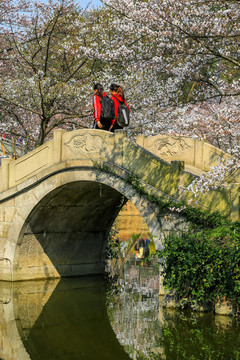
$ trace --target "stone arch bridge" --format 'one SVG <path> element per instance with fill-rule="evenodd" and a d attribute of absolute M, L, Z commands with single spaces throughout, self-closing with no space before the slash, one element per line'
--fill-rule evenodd
<path fill-rule="evenodd" d="M 0 171 L 0 280 L 23 280 L 104 273 L 104 256 L 107 237 L 114 221 L 124 203 L 129 200 L 134 204 L 146 222 L 154 239 L 156 248 L 160 248 L 163 228 L 167 230 L 173 223 L 162 218 L 158 210 L 146 197 L 138 195 L 135 188 L 126 180 L 131 176 L 137 176 L 146 192 L 160 198 L 170 198 L 178 201 L 189 197 L 178 187 L 187 185 L 202 172 L 207 170 L 218 161 L 219 156 L 225 156 L 221 151 L 206 143 L 186 138 L 161 136 L 150 137 L 138 136 L 136 143 L 130 142 L 123 130 L 113 134 L 108 132 L 95 130 L 79 130 L 71 132 L 56 129 L 53 139 L 29 153 L 16 160 L 2 159 Z M 227 187 L 220 191 L 215 191 L 199 199 L 199 206 L 212 211 L 217 210 L 222 211 L 234 220 L 239 219 L 239 174 Z"/>

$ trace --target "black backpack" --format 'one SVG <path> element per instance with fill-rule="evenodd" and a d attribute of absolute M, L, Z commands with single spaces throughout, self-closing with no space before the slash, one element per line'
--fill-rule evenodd
<path fill-rule="evenodd" d="M 105 96 L 101 98 L 101 118 L 105 120 L 111 120 L 115 119 L 115 110 L 114 101 L 110 98 L 107 96 Z"/>
<path fill-rule="evenodd" d="M 130 112 L 128 107 L 124 102 L 124 101 L 121 102 L 118 98 L 113 95 L 117 100 L 119 104 L 117 118 L 116 120 L 118 125 L 121 127 L 127 127 L 129 125 L 130 121 Z"/>

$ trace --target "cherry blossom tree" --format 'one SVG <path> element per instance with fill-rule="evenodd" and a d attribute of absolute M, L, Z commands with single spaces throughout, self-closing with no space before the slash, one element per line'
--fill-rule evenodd
<path fill-rule="evenodd" d="M 1 121 L 0 130 L 30 138 L 35 144 L 40 144 L 49 137 L 53 128 L 59 126 L 71 129 L 74 126 L 91 126 L 91 90 L 93 82 L 101 82 L 107 90 L 111 83 L 121 84 L 126 91 L 126 97 L 132 111 L 132 124 L 128 132 L 133 137 L 141 132 L 147 135 L 166 134 L 177 134 L 205 140 L 234 156 L 234 161 L 222 165 L 218 172 L 215 168 L 213 177 L 221 178 L 222 174 L 239 168 L 239 112 L 240 85 L 239 40 L 239 3 L 234 0 L 208 0 L 201 1 L 187 0 L 102 0 L 105 6 L 96 10 L 89 9 L 84 13 L 71 1 L 63 0 L 55 3 L 32 5 L 28 9 L 29 17 L 21 22 L 21 31 L 12 32 L 4 44 L 5 50 L 1 54 L 0 70 L 1 74 L 0 91 L 1 111 L 5 121 Z"/>
<path fill-rule="evenodd" d="M 8 133 L 25 138 L 30 147 L 42 144 L 54 128 L 61 126 L 72 129 L 73 126 L 88 126 L 81 119 L 88 119 L 91 112 L 88 103 L 90 98 L 92 83 L 92 77 L 95 62 L 88 59 L 77 46 L 82 42 L 86 42 L 89 35 L 84 23 L 83 13 L 76 7 L 71 0 L 45 4 L 35 4 L 29 14 L 26 22 L 22 24 L 21 34 L 13 32 L 6 34 L 9 51 L 3 51 L 0 71 L 2 76 L 0 87 L 0 96 L 2 117 L 1 130 Z"/>
<path fill-rule="evenodd" d="M 145 1 L 139 0 L 103 0 L 118 16 L 118 28 L 123 34 L 117 55 L 124 52 L 126 58 L 125 64 L 133 61 L 140 66 L 147 66 L 155 71 L 159 78 L 165 77 L 169 88 L 168 94 L 173 93 L 178 100 L 185 96 L 195 100 L 203 100 L 228 96 L 240 96 L 239 79 L 239 70 L 240 66 L 239 57 L 239 2 L 234 0 L 210 0 L 202 1 L 190 0 L 186 1 L 178 0 L 149 0 Z M 133 33 L 137 41 L 132 42 Z M 135 56 L 137 48 L 139 54 L 137 58 Z"/>
<path fill-rule="evenodd" d="M 200 1 L 192 0 L 187 1 L 177 0 L 101 0 L 112 12 L 112 26 L 119 35 L 115 40 L 116 46 L 106 40 L 102 48 L 85 49 L 89 56 L 107 60 L 119 64 L 120 71 L 118 76 L 128 87 L 128 93 L 135 111 L 134 121 L 137 126 L 135 130 L 148 134 L 171 133 L 203 139 L 235 156 L 232 161 L 221 161 L 219 167 L 212 170 L 211 181 L 215 178 L 214 184 L 222 184 L 229 172 L 237 171 L 240 166 L 239 144 L 240 134 L 240 82 L 239 41 L 240 37 L 239 28 L 239 2 L 234 0 L 221 0 L 217 2 L 213 0 Z"/>
<path fill-rule="evenodd" d="M 149 135 L 164 132 L 186 133 L 186 126 L 182 126 L 183 122 L 179 120 L 179 110 L 183 114 L 185 110 L 189 119 L 189 103 L 196 105 L 197 110 L 202 103 L 206 113 L 206 105 L 224 103 L 226 107 L 231 106 L 231 102 L 235 104 L 240 95 L 239 71 L 240 65 L 238 43 L 239 37 L 238 22 L 239 10 L 237 1 L 219 1 L 217 7 L 214 1 L 165 1 L 149 0 L 145 1 L 111 0 L 107 1 L 103 0 L 110 12 L 103 9 L 100 13 L 93 13 L 87 18 L 101 41 L 81 48 L 87 56 L 100 61 L 110 62 L 112 70 L 116 66 L 118 70 L 108 74 L 112 79 L 122 83 L 125 87 L 134 112 L 134 123 L 136 132 L 144 132 Z M 215 111 L 219 111 L 216 105 Z"/>
<path fill-rule="evenodd" d="M 1 0 L 0 5 L 0 29 L 3 30 L 9 30 L 13 25 L 15 28 L 15 30 L 22 25 L 24 20 L 26 19 L 26 15 L 24 15 L 24 12 L 28 11 L 29 7 L 29 1 L 27 0 Z"/>

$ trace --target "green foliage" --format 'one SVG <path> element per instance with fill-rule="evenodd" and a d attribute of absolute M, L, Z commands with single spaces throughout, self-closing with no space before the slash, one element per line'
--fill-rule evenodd
<path fill-rule="evenodd" d="M 121 250 L 121 248 L 118 236 L 118 231 L 116 227 L 116 224 L 114 223 L 110 231 L 108 238 L 108 242 L 106 250 L 106 259 L 109 259 L 118 258 L 118 254 Z"/>
<path fill-rule="evenodd" d="M 165 247 L 159 255 L 165 259 L 163 266 L 164 284 L 168 290 L 175 290 L 177 295 L 181 298 L 188 298 L 192 306 L 194 303 L 211 304 L 220 299 L 231 299 L 240 305 L 240 228 L 238 223 L 233 224 L 226 226 L 222 226 L 211 229 L 206 229 L 193 233 L 185 233 L 178 235 L 173 234 L 165 239 Z"/>

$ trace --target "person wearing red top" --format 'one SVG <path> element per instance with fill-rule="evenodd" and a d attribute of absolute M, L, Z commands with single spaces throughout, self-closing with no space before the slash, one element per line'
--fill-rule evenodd
<path fill-rule="evenodd" d="M 120 126 L 119 126 L 116 119 L 117 119 L 119 104 L 118 99 L 120 102 L 124 102 L 127 107 L 128 107 L 130 113 L 130 108 L 127 103 L 124 94 L 124 92 L 121 86 L 116 84 L 111 84 L 110 88 L 111 98 L 114 102 L 115 108 L 115 120 L 114 124 L 113 131 L 117 129 L 124 129 Z"/>
<path fill-rule="evenodd" d="M 111 120 L 110 121 L 105 119 L 101 118 L 101 99 L 107 95 L 102 86 L 100 83 L 96 83 L 93 87 L 93 91 L 94 93 L 93 97 L 94 117 L 95 119 L 94 124 L 94 128 L 104 130 L 111 131 L 113 127 L 115 119 Z"/>

